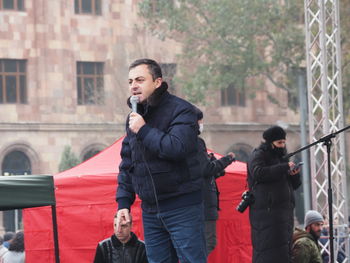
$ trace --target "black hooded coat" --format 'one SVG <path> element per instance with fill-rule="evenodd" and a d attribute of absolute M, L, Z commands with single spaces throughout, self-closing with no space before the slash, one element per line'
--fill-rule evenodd
<path fill-rule="evenodd" d="M 289 169 L 288 160 L 282 159 L 283 154 L 275 151 L 269 143 L 262 143 L 259 147 L 252 152 L 248 164 L 248 183 L 250 191 L 253 193 L 255 201 L 250 206 L 249 218 L 250 218 L 252 244 L 253 246 L 253 263 L 289 263 L 291 260 L 291 246 L 294 223 L 294 209 L 295 205 L 294 192 L 301 184 L 300 175 L 289 175 Z"/>

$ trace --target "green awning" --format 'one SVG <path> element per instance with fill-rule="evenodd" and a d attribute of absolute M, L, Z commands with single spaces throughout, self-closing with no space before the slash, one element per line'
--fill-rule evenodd
<path fill-rule="evenodd" d="M 53 176 L 43 175 L 26 175 L 22 176 L 0 176 L 0 211 L 7 210 L 35 207 L 42 206 L 55 205 L 55 198 L 54 189 Z"/>

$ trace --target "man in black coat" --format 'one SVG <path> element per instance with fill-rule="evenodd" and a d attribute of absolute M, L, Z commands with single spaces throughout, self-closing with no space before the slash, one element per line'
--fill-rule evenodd
<path fill-rule="evenodd" d="M 291 246 L 294 224 L 294 211 L 295 203 L 294 192 L 301 184 L 299 172 L 300 168 L 294 169 L 295 164 L 283 158 L 286 154 L 286 133 L 280 126 L 274 126 L 264 131 L 263 136 L 265 142 L 253 151 L 248 162 L 248 182 L 249 188 L 253 195 L 255 200 L 250 206 L 250 212 L 249 216 L 250 220 L 253 251 L 253 263 L 287 263 L 291 262 Z"/>
<path fill-rule="evenodd" d="M 150 263 L 167 262 L 174 262 L 205 263 L 207 259 L 207 253 L 205 244 L 201 188 L 203 179 L 200 164 L 197 158 L 198 148 L 197 142 L 198 132 L 197 116 L 193 105 L 186 101 L 169 93 L 167 83 L 163 81 L 161 69 L 158 63 L 150 59 L 141 59 L 133 62 L 129 68 L 129 89 L 133 99 L 138 98 L 137 109 L 128 115 L 126 123 L 126 136 L 123 141 L 121 152 L 122 161 L 119 167 L 117 195 L 116 200 L 118 204 L 117 221 L 118 225 L 129 221 L 130 210 L 137 194 L 141 198 L 142 215 L 147 256 Z"/>
<path fill-rule="evenodd" d="M 116 226 L 117 225 L 116 214 L 114 220 L 114 233 L 111 237 L 104 240 L 98 243 L 94 260 L 94 263 L 147 263 L 146 252 L 144 242 L 138 239 L 136 235 L 132 231 L 131 233 L 132 222 L 121 225 L 119 231 Z"/>

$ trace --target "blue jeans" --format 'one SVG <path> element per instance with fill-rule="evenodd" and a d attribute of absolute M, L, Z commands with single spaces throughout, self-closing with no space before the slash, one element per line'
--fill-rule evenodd
<path fill-rule="evenodd" d="M 145 239 L 146 251 L 149 263 L 176 263 L 180 260 L 181 263 L 207 263 L 207 253 L 204 232 L 203 209 L 202 203 L 197 205 L 188 206 L 169 211 L 152 214 L 143 212 L 144 237 Z"/>

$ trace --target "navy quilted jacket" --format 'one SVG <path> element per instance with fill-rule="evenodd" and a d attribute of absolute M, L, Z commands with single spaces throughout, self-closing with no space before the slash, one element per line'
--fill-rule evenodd
<path fill-rule="evenodd" d="M 200 191 L 202 180 L 199 161 L 196 156 L 198 148 L 197 143 L 198 126 L 196 114 L 192 104 L 167 92 L 167 85 L 165 81 L 149 98 L 147 104 L 138 104 L 138 113 L 142 115 L 146 123 L 136 135 L 129 130 L 127 121 L 126 129 L 127 135 L 123 141 L 121 153 L 122 161 L 119 168 L 117 196 L 118 208 L 130 208 L 135 198 L 135 192 L 141 198 L 143 210 L 151 213 L 157 211 L 155 195 L 156 196 L 161 210 L 176 208 L 174 204 L 178 206 L 201 202 Z"/>

